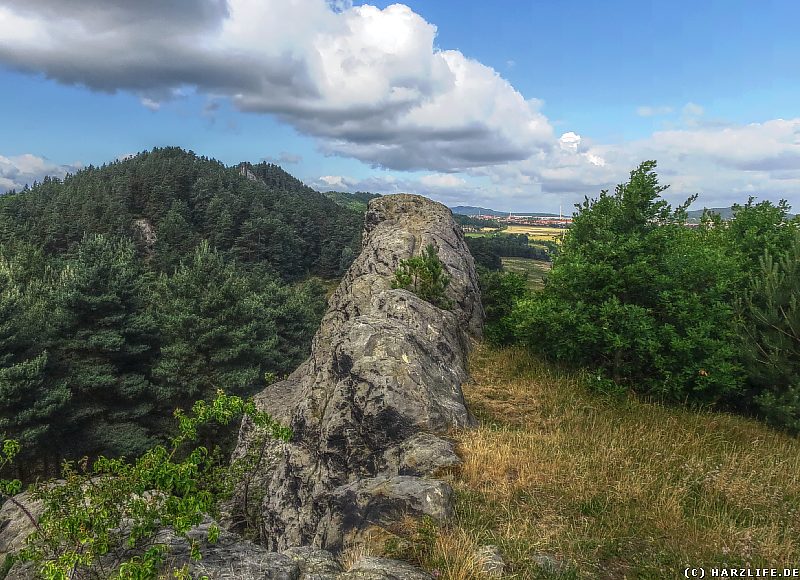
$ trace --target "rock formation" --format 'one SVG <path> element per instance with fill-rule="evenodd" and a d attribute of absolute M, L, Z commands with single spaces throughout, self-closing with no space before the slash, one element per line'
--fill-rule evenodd
<path fill-rule="evenodd" d="M 468 378 L 467 359 L 471 339 L 481 335 L 483 315 L 474 264 L 461 232 L 447 207 L 419 196 L 400 194 L 371 200 L 366 216 L 362 251 L 344 277 L 315 336 L 310 358 L 285 380 L 267 388 L 256 397 L 257 406 L 294 430 L 290 443 L 265 442 L 250 422 L 243 423 L 235 457 L 261 457 L 255 469 L 244 479 L 232 509 L 232 522 L 243 513 L 259 516 L 261 542 L 274 549 L 310 545 L 338 551 L 369 529 L 392 526 L 405 515 L 447 518 L 451 510 L 451 488 L 445 483 L 431 477 L 437 470 L 459 463 L 451 444 L 440 436 L 450 429 L 468 427 L 475 422 L 464 404 L 461 386 Z M 428 244 L 434 244 L 451 280 L 447 293 L 454 306 L 451 311 L 441 310 L 406 290 L 390 288 L 400 261 L 419 254 Z"/>

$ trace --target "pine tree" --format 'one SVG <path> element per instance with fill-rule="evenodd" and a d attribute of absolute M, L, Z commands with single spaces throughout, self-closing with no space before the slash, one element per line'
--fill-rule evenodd
<path fill-rule="evenodd" d="M 181 258 L 190 255 L 196 245 L 196 237 L 187 218 L 191 214 L 186 204 L 182 202 L 175 202 L 160 222 L 156 225 L 155 262 L 160 271 L 170 273 L 179 265 Z"/>
<path fill-rule="evenodd" d="M 47 437 L 51 432 L 58 413 L 68 398 L 68 391 L 57 387 L 49 388 L 47 381 L 48 354 L 41 347 L 37 348 L 35 341 L 38 329 L 32 327 L 33 318 L 26 311 L 20 288 L 15 279 L 15 269 L 7 259 L 0 255 L 0 435 L 18 440 L 29 456 L 45 449 Z"/>
<path fill-rule="evenodd" d="M 131 241 L 96 235 L 83 240 L 68 275 L 62 298 L 67 320 L 61 332 L 58 355 L 67 386 L 73 395 L 67 416 L 74 440 L 73 453 L 139 454 L 154 442 L 149 432 L 148 424 L 153 407 L 153 392 L 148 376 L 157 341 L 156 329 L 146 309 L 146 277 L 136 261 L 135 248 Z"/>
<path fill-rule="evenodd" d="M 232 264 L 226 264 L 221 254 L 205 241 L 200 244 L 191 260 L 178 268 L 172 276 L 162 275 L 158 285 L 159 299 L 154 306 L 157 323 L 163 335 L 161 354 L 154 371 L 160 387 L 160 399 L 172 407 L 211 395 L 218 389 L 237 394 L 252 394 L 261 377 L 263 364 L 277 340 L 275 329 L 258 309 L 254 291 L 244 276 L 238 274 Z"/>
<path fill-rule="evenodd" d="M 784 426 L 793 431 L 800 431 L 800 236 L 796 236 L 793 246 L 783 257 L 774 258 L 769 252 L 765 252 L 760 262 L 761 269 L 752 278 L 749 291 L 743 304 L 743 357 L 753 398 L 761 413 L 773 424 Z"/>
<path fill-rule="evenodd" d="M 450 278 L 447 274 L 434 246 L 430 243 L 423 251 L 421 255 L 401 261 L 399 266 L 395 273 L 395 279 L 392 284 L 392 288 L 401 288 L 410 290 L 421 298 L 443 309 L 452 309 L 452 301 L 446 296 L 446 290 L 450 282 Z"/>

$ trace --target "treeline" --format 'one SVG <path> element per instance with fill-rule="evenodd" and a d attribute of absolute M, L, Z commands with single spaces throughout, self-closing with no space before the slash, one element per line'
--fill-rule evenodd
<path fill-rule="evenodd" d="M 516 257 L 550 261 L 552 256 L 557 252 L 557 243 L 548 241 L 537 241 L 535 245 L 530 245 L 528 236 L 524 234 L 511 234 L 499 233 L 488 236 L 474 237 L 466 237 L 467 244 L 478 266 L 491 270 L 498 270 L 502 268 L 501 257 Z"/>
<path fill-rule="evenodd" d="M 531 295 L 515 274 L 490 274 L 482 279 L 484 297 L 491 320 L 488 336 L 499 343 L 518 342 L 552 359 L 587 368 L 594 386 L 604 391 L 628 388 L 660 400 L 726 409 L 759 416 L 774 425 L 796 432 L 800 430 L 800 220 L 789 218 L 787 203 L 753 202 L 734 207 L 734 218 L 727 222 L 708 214 L 697 228 L 686 227 L 686 208 L 693 198 L 674 210 L 662 199 L 654 162 L 647 162 L 631 173 L 630 181 L 580 205 L 542 292 Z"/>
<path fill-rule="evenodd" d="M 0 435 L 23 443 L 22 475 L 54 474 L 61 459 L 98 455 L 136 455 L 167 437 L 173 409 L 213 395 L 217 388 L 245 397 L 259 390 L 273 377 L 290 372 L 304 358 L 325 308 L 325 287 L 311 275 L 336 276 L 349 266 L 358 248 L 362 215 L 341 207 L 270 164 L 248 166 L 251 179 L 235 169 L 178 149 L 157 149 L 127 160 L 83 171 L 62 181 L 51 179 L 24 191 L 0 196 Z"/>
<path fill-rule="evenodd" d="M 353 193 L 345 192 L 328 191 L 323 194 L 336 203 L 352 210 L 362 213 L 366 211 L 369 201 L 380 196 L 380 194 L 358 191 Z"/>
<path fill-rule="evenodd" d="M 482 227 L 500 229 L 502 226 L 498 221 L 494 220 L 482 219 L 467 215 L 454 213 L 453 216 L 456 223 L 463 226 L 483 228 Z"/>

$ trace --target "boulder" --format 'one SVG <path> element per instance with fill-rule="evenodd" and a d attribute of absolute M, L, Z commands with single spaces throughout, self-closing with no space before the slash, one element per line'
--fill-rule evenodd
<path fill-rule="evenodd" d="M 487 545 L 479 548 L 475 554 L 475 558 L 479 565 L 482 572 L 486 577 L 493 578 L 499 578 L 503 576 L 505 565 L 502 555 L 498 547 L 493 545 Z"/>
<path fill-rule="evenodd" d="M 389 530 L 407 515 L 447 519 L 452 512 L 452 489 L 435 476 L 460 462 L 447 435 L 450 429 L 472 427 L 475 422 L 465 404 L 460 385 L 469 379 L 466 360 L 473 341 L 481 336 L 483 315 L 474 264 L 460 230 L 447 207 L 416 195 L 391 195 L 371 201 L 365 219 L 363 248 L 329 302 L 329 308 L 313 340 L 310 358 L 285 380 L 266 389 L 256 397 L 257 406 L 294 430 L 289 443 L 268 439 L 250 421 L 243 421 L 234 458 L 247 457 L 251 469 L 243 474 L 218 541 L 211 545 L 206 539 L 211 519 L 191 531 L 188 540 L 165 528 L 155 540 L 169 546 L 169 565 L 177 567 L 188 565 L 191 577 L 293 580 L 431 580 L 431 575 L 410 565 L 381 558 L 365 557 L 345 572 L 332 554 L 379 529 Z M 391 288 L 399 261 L 419 254 L 428 244 L 434 244 L 451 280 L 447 293 L 453 308 L 445 311 L 402 289 Z M 0 556 L 17 551 L 35 526 L 12 501 L 0 508 Z M 233 532 L 243 518 L 255 515 L 259 523 L 260 544 L 251 543 Z M 7 577 L 21 580 L 35 577 L 32 566 L 17 563 Z M 202 560 L 191 560 L 189 540 L 198 541 Z M 23 496 L 15 498 L 37 517 L 40 509 Z"/>
<path fill-rule="evenodd" d="M 251 423 L 244 420 L 234 458 L 259 457 L 256 468 L 244 477 L 232 506 L 231 521 L 241 520 L 241 514 L 258 515 L 262 543 L 276 550 L 299 545 L 311 545 L 336 551 L 358 539 L 360 533 L 372 524 L 387 525 L 405 515 L 428 515 L 440 519 L 450 514 L 450 488 L 431 476 L 459 461 L 445 435 L 450 429 L 474 426 L 474 419 L 465 405 L 461 385 L 468 380 L 467 357 L 473 340 L 481 336 L 483 313 L 474 265 L 461 230 L 447 207 L 420 196 L 401 194 L 372 199 L 365 217 L 363 248 L 331 298 L 328 309 L 313 340 L 310 358 L 285 380 L 269 387 L 255 397 L 257 406 L 294 430 L 290 443 L 266 441 Z M 446 291 L 453 309 L 442 310 L 404 289 L 391 289 L 400 261 L 419 254 L 429 244 L 434 245 L 451 281 Z"/>

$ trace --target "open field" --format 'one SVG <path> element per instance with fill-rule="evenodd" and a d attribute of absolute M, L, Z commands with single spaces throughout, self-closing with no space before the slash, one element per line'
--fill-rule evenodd
<path fill-rule="evenodd" d="M 501 258 L 503 268 L 507 271 L 522 274 L 527 274 L 528 278 L 528 287 L 532 290 L 540 290 L 544 285 L 543 278 L 550 270 L 552 266 L 551 262 L 526 258 L 506 257 Z"/>
<path fill-rule="evenodd" d="M 493 228 L 482 228 L 480 232 L 471 232 L 465 233 L 465 237 L 481 237 L 490 236 L 496 234 L 525 234 L 529 236 L 530 241 L 559 241 L 563 234 L 568 230 L 561 228 L 534 226 L 511 225 L 500 230 Z"/>
<path fill-rule="evenodd" d="M 580 375 L 564 372 L 519 349 L 496 350 L 483 345 L 474 352 L 471 361 L 474 383 L 465 387 L 466 400 L 481 422 L 478 429 L 454 433 L 464 464 L 450 475 L 457 497 L 456 518 L 445 528 L 428 523 L 411 527 L 401 554 L 450 580 L 483 579 L 474 551 L 485 544 L 498 546 L 507 565 L 505 578 L 679 578 L 686 566 L 797 567 L 800 557 L 800 440 L 776 432 L 755 421 L 731 415 L 665 407 L 631 398 L 613 398 L 587 392 Z"/>
<path fill-rule="evenodd" d="M 560 228 L 536 226 L 510 225 L 505 228 L 504 232 L 511 234 L 527 234 L 531 240 L 559 240 L 566 231 L 566 229 Z"/>
<path fill-rule="evenodd" d="M 499 230 L 494 228 L 482 228 L 480 232 L 469 232 L 465 233 L 465 237 L 484 237 L 498 234 L 524 234 L 528 235 L 530 241 L 560 241 L 562 236 L 566 231 L 566 229 L 549 227 L 512 225 Z"/>

